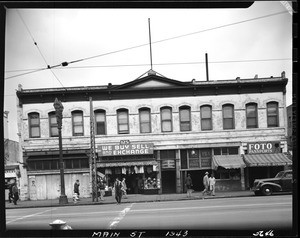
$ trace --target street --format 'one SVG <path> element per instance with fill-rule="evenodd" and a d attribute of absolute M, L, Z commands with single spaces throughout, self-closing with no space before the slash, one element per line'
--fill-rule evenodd
<path fill-rule="evenodd" d="M 244 229 L 259 230 L 268 230 L 273 229 L 275 233 L 277 229 L 292 229 L 292 195 L 280 195 L 282 196 L 254 197 L 224 198 L 216 199 L 205 199 L 178 201 L 138 203 L 133 203 L 96 205 L 56 207 L 11 209 L 6 209 L 6 218 L 7 230 L 48 230 L 52 228 L 48 225 L 55 220 L 60 219 L 67 222 L 74 230 L 102 230 L 147 229 L 183 229 L 181 230 L 189 229 L 212 230 L 219 229 L 240 230 Z"/>

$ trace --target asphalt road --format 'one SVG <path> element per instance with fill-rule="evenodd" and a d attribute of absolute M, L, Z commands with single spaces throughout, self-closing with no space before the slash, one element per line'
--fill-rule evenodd
<path fill-rule="evenodd" d="M 192 200 L 161 202 L 115 204 L 76 206 L 56 207 L 9 209 L 6 210 L 6 230 L 51 230 L 49 224 L 55 220 L 60 219 L 67 222 L 74 230 L 103 230 L 140 229 L 199 229 L 203 230 L 226 229 L 234 230 L 241 229 L 265 230 L 274 229 L 290 229 L 292 226 L 292 195 L 279 195 L 281 196 L 255 197 L 225 198 L 201 200 Z"/>

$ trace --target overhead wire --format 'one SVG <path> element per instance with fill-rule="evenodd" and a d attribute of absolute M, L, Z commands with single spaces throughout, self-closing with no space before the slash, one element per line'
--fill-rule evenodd
<path fill-rule="evenodd" d="M 240 21 L 219 26 L 206 29 L 194 32 L 181 35 L 168 38 L 152 42 L 152 44 L 160 43 L 166 41 L 188 36 L 205 32 L 231 26 L 236 25 L 243 23 L 261 19 L 278 15 L 286 13 L 288 13 L 288 11 L 284 10 L 286 11 L 283 11 L 254 18 Z M 76 60 L 68 62 L 63 62 L 60 64 L 55 65 L 50 67 L 47 63 L 47 69 L 57 68 L 61 66 L 67 66 L 70 64 L 88 60 L 100 57 L 125 51 L 145 46 L 149 44 L 150 43 L 146 43 L 144 44 L 143 44 L 126 48 L 109 52 L 92 56 L 83 58 Z M 121 67 L 119 66 L 96 66 L 99 67 Z M 80 68 L 95 67 L 93 66 L 84 66 L 80 67 L 77 68 Z M 9 77 L 9 78 L 21 76 L 22 74 L 18 75 L 17 75 Z M 35 43 L 34 39 L 30 33 L 31 37 Z M 240 61 L 230 61 L 233 62 L 242 62 Z M 27 26 L 26 27 L 29 32 L 30 32 Z M 34 71 L 30 73 L 34 73 L 36 71 Z M 24 23 L 26 25 L 24 21 L 22 20 Z M 41 53 L 40 49 L 39 52 Z M 247 61 L 242 61 L 245 62 Z M 212 63 L 214 62 L 209 62 Z M 185 63 L 180 63 L 183 64 Z M 67 67 L 70 68 L 72 67 Z"/>
<path fill-rule="evenodd" d="M 55 73 L 52 71 L 50 66 L 47 62 L 40 49 L 36 41 L 31 33 L 31 32 L 28 27 L 20 13 L 19 10 L 16 10 L 19 16 L 26 28 L 31 38 L 34 43 L 34 44 L 37 48 L 40 54 L 44 61 L 47 66 L 48 67 L 44 69 L 50 69 L 50 70 L 56 79 L 60 84 L 62 87 L 66 89 Z M 39 71 L 40 71 L 42 70 L 37 70 L 35 71 L 30 72 L 23 74 L 23 75 Z"/>

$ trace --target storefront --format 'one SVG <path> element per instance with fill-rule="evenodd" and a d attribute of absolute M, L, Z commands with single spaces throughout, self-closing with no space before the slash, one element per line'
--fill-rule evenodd
<path fill-rule="evenodd" d="M 121 180 L 125 178 L 128 194 L 157 194 L 160 187 L 159 170 L 159 166 L 157 161 L 154 156 L 153 143 L 132 143 L 129 141 L 121 141 L 120 144 L 108 145 L 97 145 L 99 161 L 97 163 L 97 171 L 105 175 L 105 181 L 108 191 L 112 189 L 114 183 L 117 177 Z"/>
<path fill-rule="evenodd" d="M 9 186 L 15 183 L 17 184 L 18 188 L 20 188 L 19 180 L 20 176 L 20 174 L 19 165 L 6 165 L 5 168 L 5 200 L 8 200 L 9 190 Z"/>
<path fill-rule="evenodd" d="M 246 183 L 246 188 L 251 188 L 255 179 L 262 178 L 270 178 L 275 176 L 278 172 L 286 169 L 292 165 L 292 161 L 287 154 L 283 153 L 279 141 L 273 141 L 269 142 L 263 142 L 247 143 L 247 154 L 244 155 L 244 160 L 246 164 L 247 168 L 245 169 Z"/>

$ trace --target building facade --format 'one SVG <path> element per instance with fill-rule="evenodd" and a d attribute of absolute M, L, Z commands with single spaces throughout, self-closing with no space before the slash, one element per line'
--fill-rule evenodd
<path fill-rule="evenodd" d="M 152 72 L 145 77 L 120 85 L 42 89 L 18 89 L 17 94 L 19 101 L 18 111 L 19 117 L 20 142 L 23 149 L 23 158 L 27 167 L 29 199 L 48 199 L 59 197 L 60 193 L 58 136 L 56 119 L 53 104 L 55 97 L 62 101 L 63 106 L 62 137 L 66 195 L 71 198 L 73 191 L 73 185 L 77 178 L 81 181 L 80 194 L 85 197 L 91 197 L 90 142 L 90 115 L 94 116 L 95 128 L 95 142 L 97 157 L 97 173 L 105 178 L 110 188 L 116 177 L 125 177 L 129 193 L 185 193 L 185 178 L 189 172 L 193 180 L 194 190 L 199 191 L 203 190 L 202 178 L 206 171 L 214 174 L 217 180 L 216 191 L 244 190 L 251 188 L 254 178 L 270 176 L 292 163 L 286 155 L 287 149 L 287 122 L 285 98 L 287 80 L 284 73 L 279 77 L 214 81 L 201 81 L 183 82 L 159 76 Z"/>

